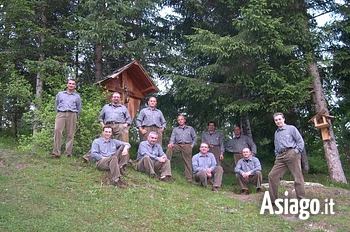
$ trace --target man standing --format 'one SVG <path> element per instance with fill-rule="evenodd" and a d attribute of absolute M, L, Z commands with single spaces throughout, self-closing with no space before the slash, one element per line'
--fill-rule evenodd
<path fill-rule="evenodd" d="M 240 127 L 238 125 L 234 126 L 234 138 L 227 142 L 226 147 L 226 151 L 235 153 L 234 154 L 234 161 L 236 166 L 239 159 L 243 158 L 242 153 L 241 153 L 243 149 L 244 148 L 248 147 L 251 151 L 254 156 L 257 152 L 257 148 L 255 144 L 251 138 L 245 135 L 243 135 L 242 136 Z"/>
<path fill-rule="evenodd" d="M 119 93 L 116 92 L 112 94 L 112 96 L 111 103 L 105 105 L 100 112 L 99 121 L 103 129 L 104 126 L 108 126 L 112 127 L 113 131 L 113 136 L 118 140 L 122 141 L 126 141 L 125 130 L 127 130 L 127 127 L 131 125 L 131 118 L 127 108 L 123 105 L 120 103 L 121 99 L 121 97 Z"/>
<path fill-rule="evenodd" d="M 157 101 L 156 97 L 151 96 L 153 97 L 150 97 L 148 103 L 149 107 L 141 110 L 136 120 L 136 125 L 138 128 L 140 132 L 140 137 L 141 141 L 143 141 L 147 140 L 148 136 L 148 135 L 151 131 L 155 131 L 158 135 L 158 142 L 161 146 L 162 144 L 162 134 L 164 131 L 166 127 L 166 121 L 164 117 L 162 112 L 158 109 L 156 108 L 157 102 Z"/>
<path fill-rule="evenodd" d="M 76 84 L 75 80 L 72 79 L 67 81 L 67 90 L 59 92 L 56 96 L 55 106 L 57 113 L 55 121 L 54 138 L 54 146 L 51 158 L 60 158 L 61 154 L 62 136 L 64 128 L 66 130 L 67 137 L 66 139 L 65 154 L 68 158 L 72 155 L 73 145 L 76 128 L 76 124 L 79 113 L 80 114 L 82 106 L 81 101 L 79 94 L 75 93 Z"/>
<path fill-rule="evenodd" d="M 124 168 L 128 161 L 128 149 L 132 146 L 128 143 L 124 142 L 114 139 L 111 139 L 112 133 L 112 128 L 109 126 L 105 126 L 101 135 L 104 136 L 94 140 L 91 147 L 91 152 L 92 160 L 96 162 L 95 168 L 102 171 L 107 170 L 111 170 L 113 185 L 121 188 L 125 188 L 127 187 L 126 183 L 122 181 L 120 177 L 126 173 Z"/>
<path fill-rule="evenodd" d="M 148 135 L 147 141 L 142 141 L 139 146 L 137 155 L 137 159 L 136 170 L 147 173 L 154 179 L 159 180 L 155 172 L 160 172 L 160 180 L 165 182 L 169 182 L 169 178 L 171 177 L 171 166 L 170 162 L 167 158 L 166 154 L 163 151 L 161 146 L 157 142 L 158 138 L 158 134 L 152 130 Z"/>
<path fill-rule="evenodd" d="M 182 154 L 185 165 L 185 175 L 188 182 L 192 182 L 192 166 L 191 162 L 192 154 L 192 149 L 196 144 L 197 140 L 197 136 L 195 131 L 194 131 L 193 127 L 186 125 L 186 118 L 182 115 L 178 115 L 177 119 L 179 126 L 174 128 L 172 132 L 170 140 L 166 154 L 168 159 L 171 161 L 172 156 L 174 152 L 176 153 L 181 152 Z"/>
<path fill-rule="evenodd" d="M 221 166 L 221 160 L 225 159 L 224 158 L 224 154 L 223 156 L 225 150 L 221 134 L 220 133 L 216 131 L 216 124 L 214 121 L 210 121 L 207 125 L 208 125 L 208 131 L 203 133 L 202 136 L 202 141 L 200 142 L 204 142 L 208 144 L 209 144 L 210 148 L 209 152 L 213 153 L 215 156 L 216 161 L 218 166 Z"/>
<path fill-rule="evenodd" d="M 297 198 L 301 199 L 305 198 L 305 193 L 304 180 L 301 168 L 301 153 L 304 148 L 304 141 L 298 130 L 294 126 L 285 124 L 285 119 L 283 113 L 278 113 L 273 114 L 274 121 L 278 128 L 275 132 L 274 138 L 275 152 L 276 157 L 274 165 L 272 169 L 268 175 L 269 185 L 269 192 L 272 203 L 274 203 L 278 196 L 278 187 L 280 180 L 283 176 L 285 172 L 289 169 L 294 179 L 294 186 L 296 193 Z"/>
<path fill-rule="evenodd" d="M 262 180 L 261 166 L 260 162 L 258 158 L 253 156 L 249 148 L 245 148 L 242 150 L 243 158 L 239 160 L 234 170 L 235 174 L 236 172 L 236 177 L 239 182 L 241 189 L 241 194 L 247 195 L 249 194 L 248 185 L 248 184 L 252 184 L 255 185 L 257 193 L 262 192 L 261 186 Z"/>
<path fill-rule="evenodd" d="M 218 190 L 221 186 L 223 173 L 223 169 L 221 166 L 217 166 L 215 158 L 213 154 L 209 152 L 209 145 L 206 143 L 201 143 L 200 148 L 200 152 L 193 156 L 192 160 L 194 177 L 196 182 L 200 182 L 201 186 L 206 187 L 209 181 L 213 180 L 212 185 L 212 191 L 217 192 Z"/>

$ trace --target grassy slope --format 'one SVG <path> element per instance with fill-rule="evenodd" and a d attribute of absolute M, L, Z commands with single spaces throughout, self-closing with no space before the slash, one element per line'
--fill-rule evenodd
<path fill-rule="evenodd" d="M 59 160 L 53 160 L 47 157 L 34 154 L 22 154 L 13 150 L 1 149 L 0 157 L 0 231 L 153 231 L 327 231 L 350 231 L 348 220 L 350 215 L 349 190 L 337 188 L 322 190 L 322 195 L 320 189 L 308 189 L 308 195 L 322 199 L 332 197 L 336 199 L 335 215 L 313 215 L 307 221 L 302 221 L 293 216 L 259 215 L 262 198 L 262 194 L 252 194 L 248 196 L 240 196 L 231 191 L 238 191 L 237 183 L 232 173 L 226 171 L 223 187 L 219 193 L 212 193 L 209 188 L 202 188 L 194 184 L 190 184 L 185 181 L 183 171 L 183 166 L 179 157 L 175 157 L 172 164 L 175 182 L 171 184 L 153 181 L 147 175 L 136 172 L 132 167 L 127 167 L 128 175 L 123 179 L 129 184 L 129 188 L 122 190 L 106 184 L 105 180 L 109 172 L 101 172 L 95 169 L 92 164 L 83 164 L 79 159 L 63 157 Z M 227 157 L 224 169 L 228 171 L 233 158 Z"/>

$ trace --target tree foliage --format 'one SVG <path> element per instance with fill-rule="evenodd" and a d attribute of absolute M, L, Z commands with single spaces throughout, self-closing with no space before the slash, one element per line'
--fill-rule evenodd
<path fill-rule="evenodd" d="M 313 115 L 313 108 L 310 100 L 311 80 L 308 69 L 311 58 L 306 51 L 316 50 L 314 55 L 324 66 L 321 74 L 324 79 L 327 100 L 332 100 L 334 95 L 338 101 L 332 105 L 332 113 L 340 116 L 335 123 L 337 135 L 343 152 L 348 151 L 346 142 L 349 137 L 348 89 L 349 57 L 348 4 L 340 5 L 333 1 L 243 0 L 191 0 L 187 1 L 169 0 L 118 1 L 114 0 L 94 1 L 90 0 L 72 1 L 62 0 L 50 1 L 1 0 L 0 5 L 0 70 L 1 90 L 0 95 L 2 131 L 10 127 L 14 135 L 22 132 L 12 127 L 18 123 L 18 128 L 30 128 L 33 123 L 33 114 L 38 113 L 40 133 L 32 137 L 22 138 L 22 146 L 29 146 L 33 149 L 51 150 L 53 125 L 55 115 L 53 103 L 56 93 L 64 89 L 67 78 L 76 78 L 83 103 L 83 111 L 79 119 L 75 147 L 78 154 L 86 152 L 92 139 L 98 136 L 100 128 L 97 122 L 98 113 L 105 102 L 104 96 L 95 84 L 97 69 L 102 77 L 107 75 L 133 60 L 138 59 L 153 78 L 164 85 L 165 93 L 158 96 L 158 102 L 168 122 L 167 134 L 176 123 L 176 115 L 182 113 L 187 114 L 189 124 L 195 127 L 198 133 L 205 132 L 207 121 L 214 120 L 225 137 L 229 138 L 233 125 L 241 122 L 244 117 L 249 119 L 254 138 L 263 154 L 269 157 L 273 148 L 272 141 L 275 126 L 271 117 L 274 111 L 286 112 L 287 121 L 297 126 L 305 137 L 311 157 L 315 157 L 315 164 L 321 160 L 322 152 L 319 133 L 307 122 Z M 342 17 L 327 28 L 316 28 L 314 15 L 332 11 Z M 35 98 L 36 80 L 38 73 L 43 81 L 42 99 Z M 313 33 L 305 33 L 305 21 L 310 27 Z M 41 109 L 30 107 L 41 100 Z M 331 60 L 325 60 L 323 51 L 327 51 Z"/>

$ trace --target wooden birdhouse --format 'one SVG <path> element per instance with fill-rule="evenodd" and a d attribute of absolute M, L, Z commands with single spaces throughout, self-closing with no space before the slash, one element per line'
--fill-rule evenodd
<path fill-rule="evenodd" d="M 321 112 L 320 112 L 310 119 L 309 122 L 311 122 L 315 124 L 313 125 L 317 128 L 321 130 L 322 139 L 323 141 L 328 140 L 329 140 L 329 133 L 328 129 L 330 126 L 329 122 L 328 124 L 328 119 L 332 119 L 335 117 L 333 116 L 324 114 L 327 112 L 325 110 L 321 110 Z"/>
<path fill-rule="evenodd" d="M 122 102 L 127 108 L 130 114 L 132 121 L 135 116 L 143 98 L 151 93 L 158 92 L 159 90 L 140 63 L 136 60 L 118 69 L 104 79 L 96 83 L 101 85 L 104 90 L 110 92 L 118 92 L 121 94 Z M 127 137 L 125 141 L 129 141 Z"/>

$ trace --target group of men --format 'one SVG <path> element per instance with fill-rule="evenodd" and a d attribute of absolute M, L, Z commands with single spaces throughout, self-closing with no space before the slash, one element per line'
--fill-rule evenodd
<path fill-rule="evenodd" d="M 249 194 L 248 185 L 253 184 L 258 192 L 262 191 L 261 186 L 262 180 L 260 160 L 256 157 L 257 151 L 256 145 L 250 137 L 241 134 L 240 126 L 234 126 L 234 137 L 224 146 L 222 135 L 216 131 L 216 124 L 212 120 L 208 124 L 208 131 L 203 133 L 198 153 L 192 157 L 192 150 L 197 141 L 197 135 L 194 129 L 186 123 L 186 118 L 183 114 L 177 117 L 178 126 L 173 129 L 165 154 L 162 148 L 162 136 L 166 126 L 166 121 L 161 111 L 156 108 L 157 102 L 156 97 L 149 97 L 148 107 L 141 110 L 136 120 L 136 125 L 139 130 L 141 142 L 138 149 L 135 169 L 149 174 L 151 178 L 166 182 L 171 181 L 171 160 L 174 153 L 182 153 L 185 166 L 185 176 L 188 182 L 192 182 L 193 179 L 202 186 L 212 185 L 212 191 L 216 192 L 221 186 L 223 171 L 221 164 L 225 151 L 234 153 L 235 166 L 234 171 L 240 186 L 242 194 Z M 111 103 L 105 105 L 102 109 L 99 117 L 99 121 L 103 129 L 101 137 L 93 141 L 91 148 L 91 158 L 96 164 L 97 170 L 111 170 L 113 184 L 121 188 L 126 188 L 127 184 L 121 180 L 121 176 L 126 174 L 125 167 L 129 160 L 129 152 L 130 144 L 125 141 L 125 132 L 131 124 L 131 117 L 126 107 L 121 104 L 121 97 L 119 93 L 113 93 Z M 304 142 L 299 132 L 294 126 L 286 124 L 283 113 L 274 113 L 273 118 L 278 128 L 275 133 L 275 153 L 276 157 L 274 165 L 268 176 L 270 197 L 273 203 L 277 198 L 279 182 L 285 172 L 289 169 L 294 179 L 296 194 L 299 199 L 305 198 L 304 180 L 301 169 L 301 153 L 304 148 Z M 81 98 L 75 91 L 76 85 L 76 80 L 68 80 L 67 89 L 57 94 L 55 103 L 57 114 L 55 122 L 53 158 L 59 158 L 61 154 L 62 134 L 66 127 L 67 138 L 65 154 L 71 157 L 77 118 L 81 111 Z"/>

